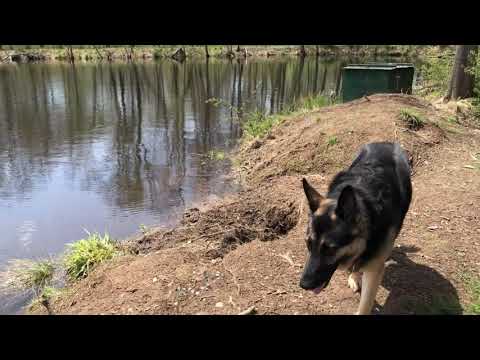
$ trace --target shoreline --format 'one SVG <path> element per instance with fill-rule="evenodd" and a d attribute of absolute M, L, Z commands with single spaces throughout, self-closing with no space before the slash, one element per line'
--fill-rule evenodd
<path fill-rule="evenodd" d="M 138 47 L 130 48 L 126 47 L 104 48 L 71 48 L 72 52 L 67 48 L 63 49 L 51 48 L 21 49 L 0 49 L 0 63 L 71 63 L 73 54 L 73 63 L 124 62 L 151 61 L 162 59 L 172 59 L 182 62 L 186 59 L 193 59 L 206 58 L 204 46 L 172 47 Z M 317 50 L 314 46 L 306 46 L 304 54 L 296 47 L 265 47 L 246 46 L 239 49 L 228 50 L 223 46 L 209 46 L 209 58 L 231 60 L 236 59 L 257 58 L 294 57 L 354 57 L 358 58 L 367 57 L 394 57 L 398 58 L 407 57 L 413 58 L 422 56 L 425 51 L 421 49 L 404 49 L 397 47 L 390 49 L 363 47 L 356 49 L 346 47 L 322 47 Z M 183 49 L 183 53 L 178 50 Z"/>

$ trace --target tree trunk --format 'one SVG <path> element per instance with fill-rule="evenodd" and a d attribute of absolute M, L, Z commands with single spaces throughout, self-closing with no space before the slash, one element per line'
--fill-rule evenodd
<path fill-rule="evenodd" d="M 319 54 L 320 56 L 319 45 L 316 45 L 316 55 L 318 58 Z"/>
<path fill-rule="evenodd" d="M 305 57 L 306 55 L 305 45 L 300 45 L 299 55 L 302 57 Z"/>
<path fill-rule="evenodd" d="M 474 76 L 475 75 L 465 70 L 475 65 L 478 51 L 478 45 L 457 45 L 456 54 L 450 82 L 445 101 L 452 99 L 454 100 L 464 98 L 468 98 L 473 96 L 474 82 Z"/>
<path fill-rule="evenodd" d="M 232 49 L 232 45 L 228 45 L 227 48 L 226 56 L 229 58 L 234 58 L 235 56 Z"/>
<path fill-rule="evenodd" d="M 73 50 L 72 46 L 69 46 L 68 56 L 69 58 L 70 63 L 72 63 L 73 65 L 74 61 L 74 57 Z"/>
<path fill-rule="evenodd" d="M 206 58 L 209 58 L 210 56 L 208 50 L 208 45 L 205 45 L 205 54 Z"/>

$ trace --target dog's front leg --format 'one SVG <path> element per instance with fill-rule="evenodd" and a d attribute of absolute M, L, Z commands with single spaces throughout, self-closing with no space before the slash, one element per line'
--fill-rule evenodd
<path fill-rule="evenodd" d="M 368 315 L 371 313 L 379 286 L 382 280 L 384 272 L 384 263 L 385 262 L 381 261 L 363 272 L 362 281 L 362 285 L 360 302 L 358 310 L 355 314 L 358 315 Z"/>

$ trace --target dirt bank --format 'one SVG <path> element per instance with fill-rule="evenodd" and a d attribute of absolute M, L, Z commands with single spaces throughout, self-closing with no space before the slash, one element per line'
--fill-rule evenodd
<path fill-rule="evenodd" d="M 451 124 L 443 120 L 442 112 L 414 97 L 401 95 L 377 95 L 349 103 L 325 108 L 286 120 L 259 143 L 244 143 L 237 155 L 239 166 L 238 176 L 243 179 L 245 186 L 243 191 L 222 201 L 187 211 L 180 225 L 169 231 L 158 231 L 131 242 L 130 247 L 137 255 L 125 256 L 101 265 L 86 278 L 73 285 L 66 293 L 51 305 L 55 314 L 235 314 L 253 306 L 259 314 L 349 314 L 356 310 L 360 298 L 348 288 L 345 274 L 338 272 L 327 289 L 318 296 L 302 290 L 298 285 L 306 253 L 304 239 L 306 216 L 300 177 L 305 176 L 324 192 L 333 175 L 352 161 L 361 145 L 373 141 L 398 141 L 409 152 L 414 169 L 414 195 L 412 205 L 399 238 L 377 299 L 376 311 L 385 314 L 421 313 L 426 308 L 435 310 L 439 299 L 447 299 L 451 313 L 460 313 L 470 300 L 462 279 L 466 273 L 477 273 L 480 266 L 480 225 L 478 209 L 480 202 L 480 171 L 472 155 L 480 152 L 480 135 L 478 131 Z M 410 130 L 398 119 L 399 109 L 415 109 L 426 121 L 424 127 L 416 131 Z"/>

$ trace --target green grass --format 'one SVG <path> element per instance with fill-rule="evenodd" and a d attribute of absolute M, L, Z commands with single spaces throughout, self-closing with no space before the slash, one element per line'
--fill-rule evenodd
<path fill-rule="evenodd" d="M 248 137 L 254 138 L 257 137 L 261 138 L 262 137 L 269 133 L 272 128 L 283 121 L 287 117 L 285 116 L 293 115 L 299 112 L 310 111 L 324 107 L 332 104 L 329 98 L 324 96 L 318 95 L 320 96 L 315 96 L 307 97 L 293 103 L 283 112 L 272 115 L 266 115 L 259 111 L 253 112 L 248 114 L 244 117 L 243 128 L 244 134 Z"/>
<path fill-rule="evenodd" d="M 459 124 L 458 120 L 456 116 L 451 116 L 446 119 L 448 123 L 455 124 Z"/>
<path fill-rule="evenodd" d="M 249 137 L 262 137 L 266 135 L 273 127 L 275 125 L 281 122 L 281 117 L 277 115 L 265 115 L 258 111 L 246 115 L 246 119 L 243 124 L 243 129 L 245 134 Z"/>
<path fill-rule="evenodd" d="M 86 277 L 97 265 L 116 256 L 119 252 L 116 242 L 110 238 L 108 234 L 102 236 L 96 232 L 92 234 L 88 233 L 89 237 L 68 245 L 68 249 L 64 259 L 64 265 L 67 276 L 72 280 L 75 280 Z"/>
<path fill-rule="evenodd" d="M 32 311 L 40 307 L 44 306 L 45 303 L 50 303 L 53 299 L 59 295 L 61 291 L 59 289 L 49 286 L 48 286 L 43 289 L 42 293 L 33 299 L 28 307 L 30 311 Z"/>
<path fill-rule="evenodd" d="M 471 301 L 467 308 L 467 314 L 476 315 L 480 315 L 480 278 L 476 277 L 469 276 L 466 280 L 466 286 L 470 296 L 471 296 Z"/>
<path fill-rule="evenodd" d="M 52 279 L 54 274 L 55 268 L 53 261 L 49 260 L 44 260 L 36 262 L 30 269 L 25 269 L 25 285 L 37 289 L 41 289 L 47 285 Z"/>
<path fill-rule="evenodd" d="M 337 137 L 335 136 L 333 136 L 328 139 L 327 144 L 329 147 L 338 144 L 338 142 L 339 142 Z"/>
<path fill-rule="evenodd" d="M 400 110 L 399 116 L 402 121 L 405 122 L 408 127 L 413 130 L 417 130 L 421 128 L 425 125 L 425 119 L 419 114 L 413 110 L 411 109 L 405 108 Z"/>
<path fill-rule="evenodd" d="M 22 291 L 33 290 L 37 295 L 41 293 L 43 288 L 51 283 L 55 272 L 55 263 L 49 259 L 44 259 L 36 261 L 34 260 L 20 260 L 11 260 L 8 265 L 6 270 L 1 275 L 3 287 L 12 289 L 18 291 Z"/>
<path fill-rule="evenodd" d="M 315 97 L 308 97 L 301 102 L 299 106 L 303 109 L 308 111 L 327 106 L 331 104 L 331 103 L 328 97 L 324 96 L 317 96 Z"/>

